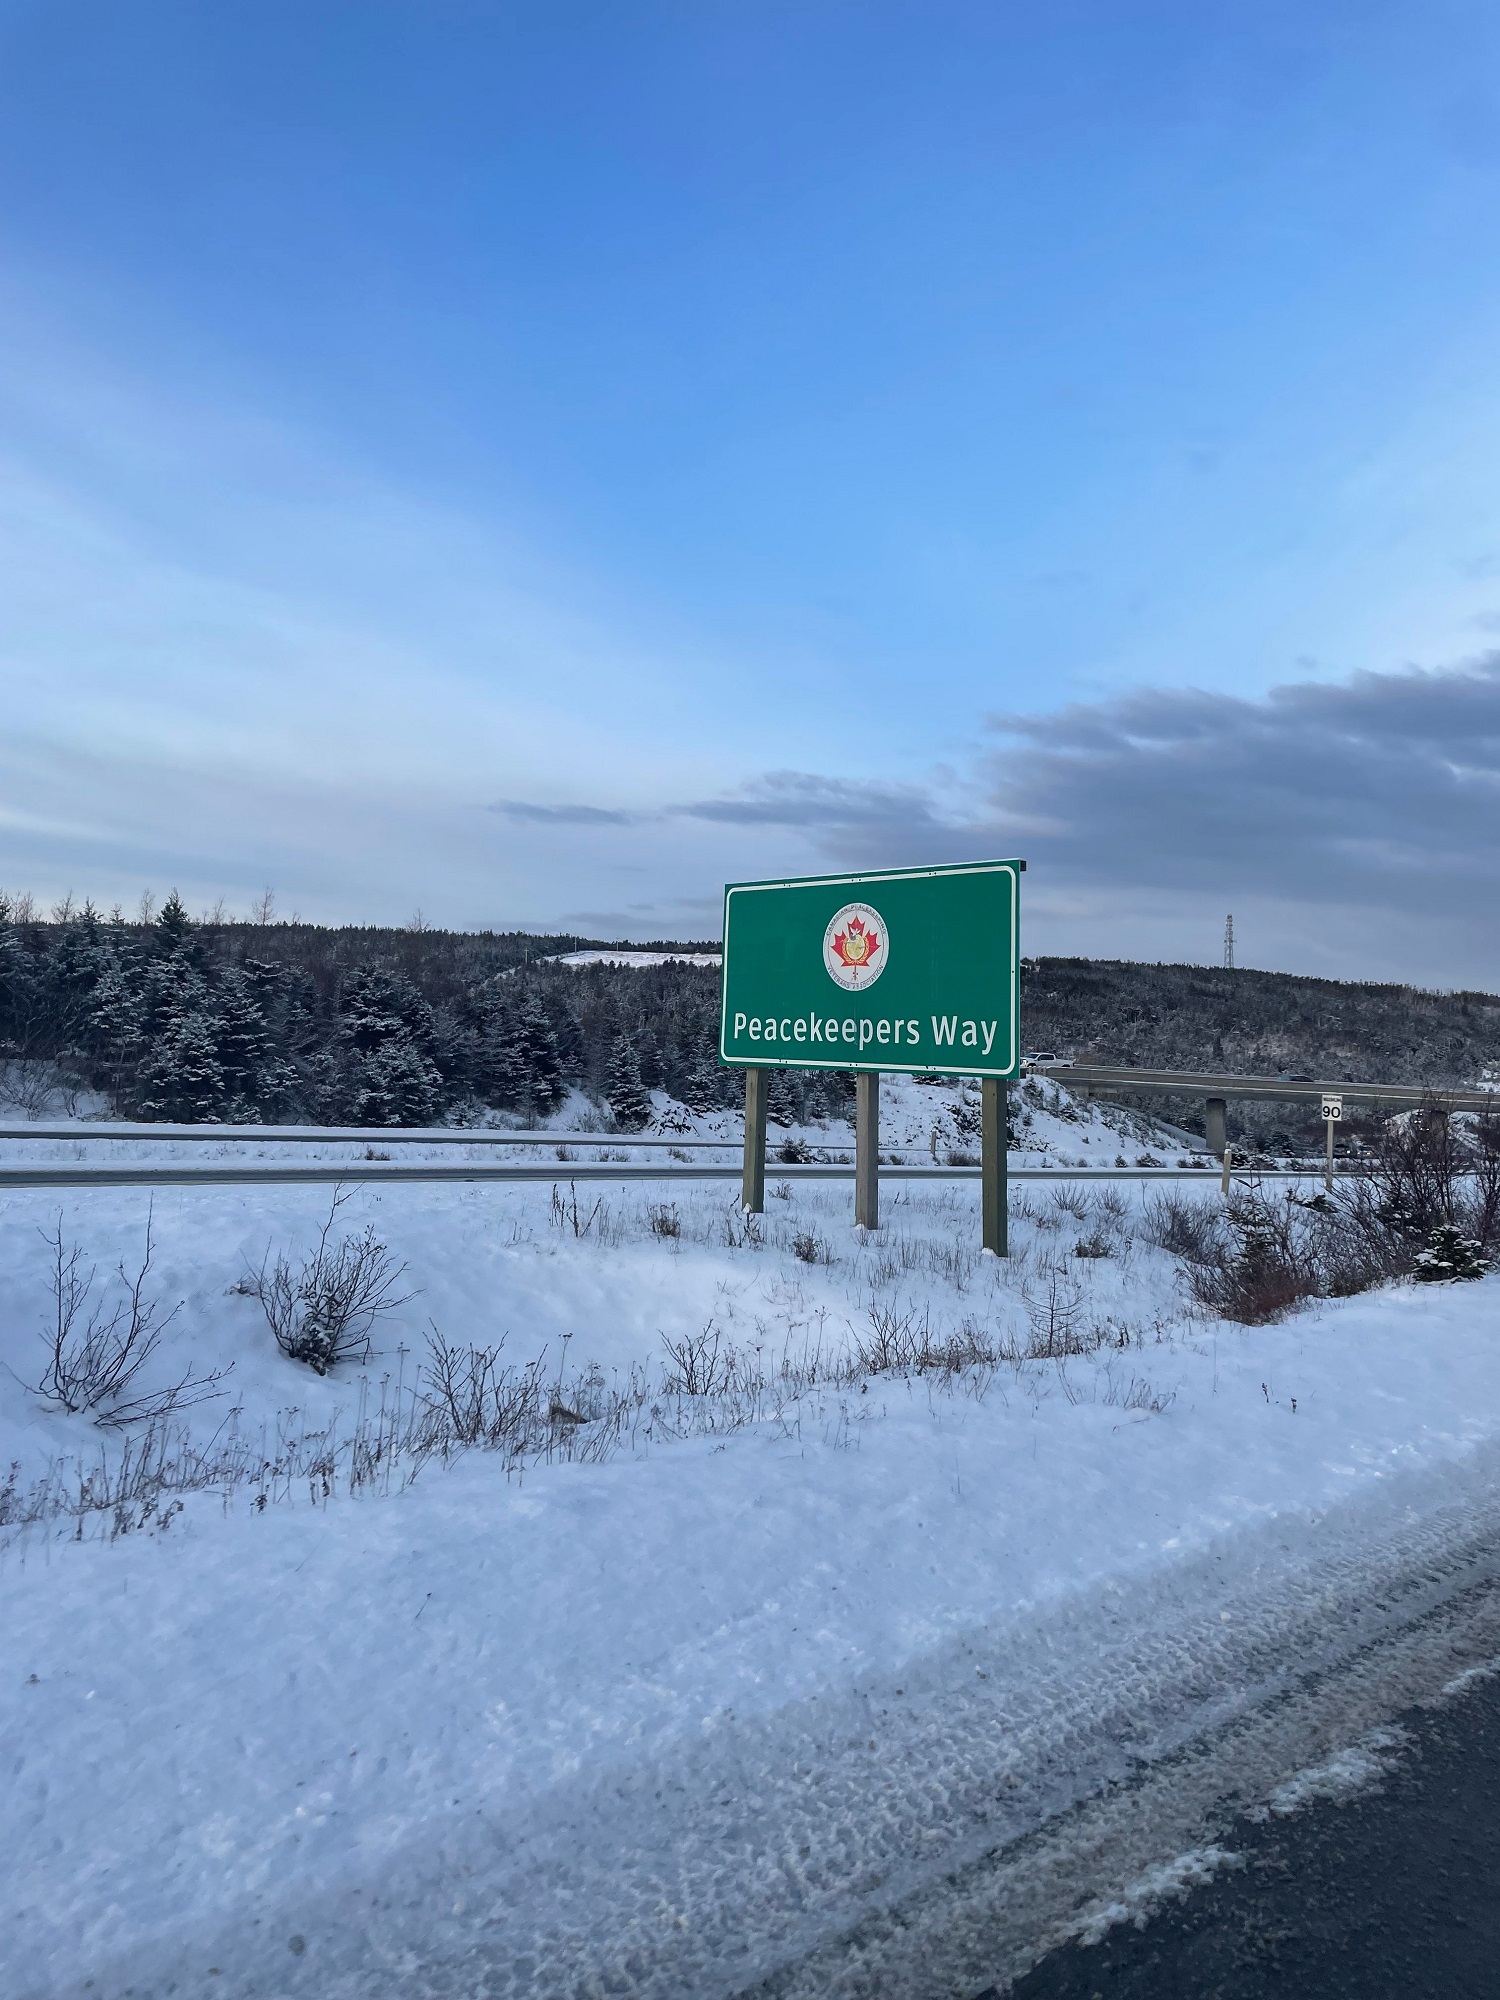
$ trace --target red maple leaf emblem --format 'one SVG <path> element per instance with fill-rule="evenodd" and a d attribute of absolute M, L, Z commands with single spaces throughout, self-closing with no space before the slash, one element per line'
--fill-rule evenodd
<path fill-rule="evenodd" d="M 878 932 L 865 926 L 862 920 L 856 917 L 851 919 L 846 931 L 836 932 L 832 947 L 844 965 L 852 969 L 868 968 L 883 945 Z"/>

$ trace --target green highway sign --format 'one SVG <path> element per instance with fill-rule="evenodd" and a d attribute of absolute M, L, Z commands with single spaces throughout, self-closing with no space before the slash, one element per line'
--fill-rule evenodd
<path fill-rule="evenodd" d="M 1019 875 L 1026 863 L 1013 860 L 728 885 L 726 889 L 720 1059 L 729 1066 L 933 1071 L 1012 1079 L 1019 1073 L 1018 936 Z"/>

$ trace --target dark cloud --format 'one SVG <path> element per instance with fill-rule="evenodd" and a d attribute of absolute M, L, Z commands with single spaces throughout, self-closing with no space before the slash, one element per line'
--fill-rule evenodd
<path fill-rule="evenodd" d="M 929 794 L 919 787 L 876 781 L 849 780 L 799 772 L 769 772 L 736 795 L 673 806 L 673 814 L 733 825 L 810 829 L 910 827 L 915 824 L 940 825 Z"/>
<path fill-rule="evenodd" d="M 1500 897 L 1500 652 L 1456 671 L 1361 674 L 1340 683 L 1297 681 L 1256 700 L 1192 690 L 1146 690 L 1041 715 L 1001 714 L 990 719 L 1001 746 L 980 753 L 963 783 L 946 778 L 926 788 L 790 773 L 771 773 L 734 797 L 675 810 L 736 825 L 801 833 L 810 866 L 869 867 L 1008 855 L 1028 860 L 1028 931 L 1035 949 L 1137 957 L 1214 958 L 1228 908 L 1250 947 L 1245 962 L 1429 984 L 1495 984 L 1500 978 L 1500 927 L 1490 917 Z"/>
<path fill-rule="evenodd" d="M 1038 715 L 1010 713 L 990 717 L 991 747 L 979 751 L 961 781 L 945 775 L 925 786 L 794 771 L 770 772 L 736 792 L 635 816 L 572 808 L 600 819 L 710 824 L 744 836 L 740 872 L 875 867 L 1010 855 L 1028 860 L 1028 933 L 1035 949 L 1140 957 L 1214 957 L 1225 911 L 1233 908 L 1249 962 L 1433 984 L 1500 984 L 1500 705 L 1500 651 L 1456 670 L 1360 674 L 1340 682 L 1298 680 L 1255 700 L 1190 689 L 1148 689 Z"/>
<path fill-rule="evenodd" d="M 1043 716 L 1001 715 L 991 723 L 1010 743 L 989 759 L 993 824 L 1067 877 L 1141 883 L 1157 889 L 1208 889 L 1385 908 L 1394 916 L 1468 909 L 1500 888 L 1500 659 L 1500 653 L 1459 671 L 1360 674 L 1345 682 L 1284 685 L 1258 701 L 1192 691 L 1144 691 Z"/>
<path fill-rule="evenodd" d="M 638 823 L 643 816 L 626 810 L 609 809 L 583 804 L 545 805 L 519 801 L 502 800 L 490 805 L 489 810 L 514 821 L 552 825 L 626 825 Z"/>

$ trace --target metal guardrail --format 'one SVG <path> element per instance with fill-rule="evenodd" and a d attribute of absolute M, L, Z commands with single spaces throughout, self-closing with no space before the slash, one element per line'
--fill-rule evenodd
<path fill-rule="evenodd" d="M 0 1124 L 0 1140 L 133 1141 L 211 1143 L 230 1141 L 237 1143 L 403 1145 L 434 1144 L 505 1147 L 602 1146 L 739 1150 L 743 1141 L 738 1133 L 722 1140 L 636 1134 L 587 1133 L 551 1130 L 509 1131 L 481 1127 L 395 1128 L 348 1128 L 312 1126 L 147 1123 L 99 1120 L 62 1123 L 31 1122 Z"/>
<path fill-rule="evenodd" d="M 427 1145 L 554 1149 L 560 1145 L 588 1149 L 644 1149 L 688 1151 L 729 1151 L 739 1154 L 743 1145 L 742 1133 L 719 1139 L 665 1135 L 588 1133 L 550 1130 L 504 1131 L 488 1128 L 340 1128 L 336 1127 L 151 1124 L 101 1120 L 69 1123 L 0 1123 L 0 1141 L 110 1141 L 314 1145 L 414 1146 Z M 819 1139 L 818 1151 L 854 1152 L 853 1137 L 847 1140 Z M 921 1141 L 905 1145 L 887 1145 L 887 1152 L 920 1152 L 928 1150 Z"/>
<path fill-rule="evenodd" d="M 134 1162 L 120 1165 L 72 1162 L 0 1166 L 0 1189 L 106 1186 L 238 1186 L 310 1184 L 381 1185 L 391 1183 L 565 1183 L 571 1181 L 682 1183 L 706 1181 L 739 1182 L 742 1172 L 740 1165 L 675 1165 L 582 1162 L 532 1163 L 362 1161 L 343 1162 Z M 1216 1188 L 1219 1173 L 1209 1169 L 1060 1167 L 1010 1168 L 1008 1180 L 1036 1182 L 1170 1180 Z M 932 1181 L 979 1180 L 981 1167 L 881 1165 L 881 1180 Z M 831 1163 L 771 1165 L 769 1178 L 788 1181 L 853 1180 L 854 1167 Z M 1303 1180 L 1323 1178 L 1322 1166 L 1291 1169 L 1236 1169 L 1236 1178 Z"/>

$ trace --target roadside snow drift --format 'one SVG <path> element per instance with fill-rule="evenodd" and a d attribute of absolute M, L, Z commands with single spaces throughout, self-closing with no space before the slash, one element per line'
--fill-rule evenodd
<path fill-rule="evenodd" d="M 107 1515 L 14 1527 L 3 1557 L 0 1987 L 15 2000 L 192 1994 L 356 2000 L 475 1995 L 963 1992 L 1002 1974 L 1099 1894 L 1168 1858 L 1138 1822 L 1089 1848 L 1080 1803 L 1120 1792 L 1458 1586 L 1500 1515 L 1500 1282 L 1385 1291 L 1255 1330 L 1188 1320 L 1169 1260 L 1134 1229 L 1136 1203 L 1080 1214 L 1045 1189 L 1018 1221 L 1011 1263 L 976 1256 L 977 1188 L 905 1193 L 877 1237 L 851 1231 L 846 1188 L 805 1184 L 771 1202 L 762 1240 L 747 1239 L 723 1190 L 682 1191 L 667 1235 L 635 1192 L 612 1194 L 585 1234 L 540 1188 L 387 1191 L 350 1201 L 407 1264 L 412 1300 L 378 1330 L 365 1385 L 417 1365 L 425 1323 L 572 1371 L 661 1370 L 666 1342 L 715 1326 L 740 1354 L 825 1356 L 770 1413 L 677 1437 L 652 1423 L 608 1454 L 513 1467 L 479 1450 L 352 1496 L 315 1478 L 259 1508 L 252 1490 L 189 1493 L 140 1531 L 112 1537 Z M 189 1413 L 199 1432 L 322 1423 L 359 1402 L 359 1372 L 319 1380 L 278 1353 L 256 1300 L 230 1288 L 274 1244 L 306 1245 L 320 1221 L 319 1190 L 169 1191 L 156 1197 L 154 1283 L 182 1306 L 162 1363 L 234 1364 L 232 1396 Z M 147 1198 L 127 1189 L 6 1201 L 3 1451 L 20 1466 L 11 1501 L 59 1460 L 123 1449 L 84 1417 L 44 1413 L 32 1391 L 48 1294 L 42 1229 L 85 1244 L 102 1272 L 139 1251 Z M 1089 1352 L 953 1371 L 862 1374 L 834 1363 L 904 1314 L 923 1314 L 934 1337 L 981 1325 L 1031 1347 L 1061 1309 Z M 1043 1834 L 1072 1859 L 1020 1878 L 946 1960 L 950 1900 Z"/>

